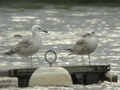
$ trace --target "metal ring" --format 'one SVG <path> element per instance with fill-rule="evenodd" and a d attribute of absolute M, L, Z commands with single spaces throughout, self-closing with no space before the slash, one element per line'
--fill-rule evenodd
<path fill-rule="evenodd" d="M 53 50 L 49 50 L 47 51 L 46 51 L 44 55 L 45 61 L 49 63 L 49 66 L 52 66 L 53 63 L 56 62 L 57 58 L 57 55 L 55 51 Z M 54 55 L 54 60 L 53 61 L 49 61 L 47 57 L 48 52 L 49 53 L 53 53 Z"/>

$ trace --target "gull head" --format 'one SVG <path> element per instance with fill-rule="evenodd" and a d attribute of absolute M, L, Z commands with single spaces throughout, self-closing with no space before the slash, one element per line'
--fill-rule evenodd
<path fill-rule="evenodd" d="M 86 33 L 81 36 L 83 37 L 87 37 L 91 35 L 91 33 Z"/>
<path fill-rule="evenodd" d="M 19 34 L 15 34 L 14 36 L 13 34 L 13 37 L 18 38 L 22 38 L 23 36 Z"/>
<path fill-rule="evenodd" d="M 35 31 L 41 31 L 45 33 L 49 33 L 48 32 L 47 30 L 43 30 L 40 25 L 33 25 L 32 28 L 33 33 Z"/>
<path fill-rule="evenodd" d="M 82 37 L 87 37 L 92 36 L 96 33 L 93 31 L 92 32 L 88 32 L 82 35 Z"/>

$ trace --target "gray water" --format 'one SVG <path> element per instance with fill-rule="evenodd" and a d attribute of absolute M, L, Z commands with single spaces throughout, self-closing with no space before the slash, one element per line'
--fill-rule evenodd
<path fill-rule="evenodd" d="M 96 84 L 84 86 L 80 85 L 74 85 L 70 87 L 30 87 L 21 89 L 17 88 L 7 88 L 2 90 L 103 90 L 103 88 L 107 88 L 104 90 L 120 90 L 120 65 L 119 67 L 120 61 L 120 11 L 120 7 L 109 7 L 101 6 L 103 7 L 91 6 L 71 6 L 67 7 L 63 5 L 55 6 L 48 5 L 43 8 L 39 9 L 25 9 L 21 8 L 17 9 L 11 8 L 0 8 L 0 53 L 2 53 L 6 50 L 7 50 L 14 45 L 21 39 L 12 37 L 16 34 L 26 35 L 30 35 L 31 33 L 31 29 L 32 25 L 39 24 L 43 27 L 41 28 L 48 30 L 49 32 L 50 33 L 46 34 L 41 33 L 42 44 L 45 46 L 33 57 L 33 62 L 34 66 L 48 66 L 48 65 L 44 60 L 44 54 L 48 49 L 52 49 L 56 51 L 58 56 L 57 62 L 53 65 L 78 65 L 88 64 L 88 59 L 86 56 L 84 63 L 81 59 L 80 56 L 70 56 L 69 57 L 68 52 L 62 50 L 62 49 L 70 47 L 79 39 L 82 32 L 87 32 L 94 31 L 96 32 L 96 36 L 99 40 L 98 46 L 95 52 L 91 54 L 91 63 L 94 64 L 110 64 L 111 66 L 111 71 L 116 74 L 118 75 L 118 79 L 119 79 L 117 83 L 111 83 L 107 82 Z M 27 62 L 22 59 L 18 56 L 17 55 L 11 56 L 5 56 L 1 54 L 0 57 L 0 69 L 21 68 L 22 68 L 26 67 L 27 63 Z"/>

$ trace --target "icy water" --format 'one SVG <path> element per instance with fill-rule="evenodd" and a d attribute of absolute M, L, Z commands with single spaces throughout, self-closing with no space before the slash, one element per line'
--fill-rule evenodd
<path fill-rule="evenodd" d="M 44 54 L 48 49 L 52 49 L 56 51 L 58 56 L 57 62 L 53 65 L 77 65 L 88 64 L 88 60 L 86 56 L 84 61 L 81 60 L 80 56 L 70 56 L 69 57 L 68 52 L 62 50 L 62 49 L 70 47 L 79 39 L 82 32 L 87 32 L 94 31 L 96 32 L 96 36 L 99 40 L 99 44 L 97 49 L 96 50 L 91 56 L 92 61 L 91 59 L 92 64 L 111 64 L 111 71 L 116 74 L 118 75 L 118 83 L 111 83 L 107 82 L 96 84 L 84 86 L 80 85 L 75 85 L 68 87 L 33 87 L 18 89 L 20 88 L 14 88 L 12 87 L 3 89 L 1 88 L 0 90 L 120 90 L 120 65 L 119 67 L 120 61 L 120 7 L 90 6 L 71 6 L 67 7 L 63 5 L 56 6 L 48 5 L 43 8 L 39 9 L 25 9 L 21 8 L 17 9 L 11 8 L 0 8 L 0 53 L 1 53 L 8 49 L 17 43 L 17 42 L 21 39 L 12 37 L 16 34 L 26 35 L 30 35 L 31 33 L 31 29 L 32 25 L 39 24 L 41 25 L 43 29 L 49 30 L 48 34 L 39 33 L 41 34 L 42 43 L 44 46 L 33 58 L 33 62 L 34 66 L 41 66 L 39 67 L 46 66 L 47 68 L 48 64 L 44 61 Z M 0 69 L 21 68 L 22 68 L 26 67 L 27 63 L 27 62 L 23 60 L 18 56 L 15 55 L 10 57 L 9 56 L 5 56 L 1 54 L 0 57 Z"/>

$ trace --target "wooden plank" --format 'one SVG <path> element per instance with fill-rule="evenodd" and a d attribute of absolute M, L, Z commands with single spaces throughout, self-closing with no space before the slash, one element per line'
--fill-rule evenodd
<path fill-rule="evenodd" d="M 110 70 L 110 65 L 86 65 L 82 66 L 81 64 L 81 66 L 77 65 L 78 66 L 60 66 L 68 70 L 68 72 L 73 73 L 78 72 L 82 72 L 80 73 L 85 72 L 106 72 Z M 23 76 L 30 75 L 38 68 L 24 68 L 20 69 L 14 69 L 10 70 L 6 71 L 8 70 L 4 71 L 0 71 L 0 76 L 12 76 L 10 77 L 19 76 Z"/>

